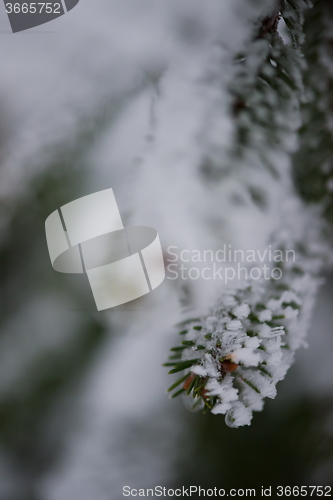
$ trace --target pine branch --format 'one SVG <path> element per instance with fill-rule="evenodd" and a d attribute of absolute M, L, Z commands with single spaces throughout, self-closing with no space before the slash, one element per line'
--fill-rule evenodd
<path fill-rule="evenodd" d="M 169 392 L 183 383 L 183 391 L 178 390 L 175 396 L 186 392 L 192 402 L 190 406 L 198 408 L 209 409 L 215 414 L 226 414 L 226 421 L 229 426 L 236 427 L 249 424 L 252 417 L 252 411 L 261 411 L 265 397 L 274 398 L 276 394 L 276 383 L 283 379 L 293 360 L 296 349 L 304 343 L 305 326 L 308 320 L 309 308 L 309 294 L 315 292 L 320 281 L 315 277 L 317 269 L 313 267 L 313 260 L 324 256 L 316 254 L 304 254 L 296 265 L 292 263 L 283 263 L 283 280 L 255 283 L 246 283 L 225 293 L 212 314 L 204 318 L 188 321 L 181 360 L 173 362 L 174 369 L 169 373 L 185 369 L 183 377 L 170 387 Z"/>
<path fill-rule="evenodd" d="M 291 157 L 294 149 L 301 118 L 301 107 L 305 101 L 304 80 L 306 64 L 300 48 L 304 41 L 303 24 L 303 11 L 306 3 L 286 0 L 281 9 L 276 9 L 261 21 L 260 27 L 247 49 L 235 56 L 236 72 L 230 92 L 234 97 L 233 114 L 235 125 L 235 140 L 229 151 L 229 160 L 234 173 L 243 169 L 268 173 L 279 188 L 286 191 L 285 198 L 287 218 L 283 217 L 283 227 L 276 227 L 272 234 L 271 242 L 273 249 L 296 248 L 298 253 L 297 263 L 280 262 L 283 279 L 257 282 L 250 280 L 226 291 L 210 315 L 187 322 L 181 333 L 184 338 L 180 347 L 172 348 L 180 357 L 173 360 L 171 373 L 183 371 L 182 378 L 170 387 L 169 392 L 183 384 L 173 396 L 181 394 L 190 401 L 189 408 L 208 410 L 215 414 L 225 414 L 227 426 L 235 427 L 251 424 L 252 412 L 262 410 L 264 397 L 275 398 L 277 381 L 282 380 L 293 361 L 296 350 L 303 344 L 316 291 L 320 281 L 317 277 L 320 270 L 332 258 L 325 236 L 326 226 L 300 202 L 293 189 L 290 162 L 286 168 L 281 168 L 280 154 Z M 262 205 L 270 194 L 266 184 L 267 177 L 262 177 L 261 184 L 256 186 L 256 192 L 248 188 L 255 204 Z M 277 29 L 280 14 L 285 21 L 292 44 L 284 44 Z"/>

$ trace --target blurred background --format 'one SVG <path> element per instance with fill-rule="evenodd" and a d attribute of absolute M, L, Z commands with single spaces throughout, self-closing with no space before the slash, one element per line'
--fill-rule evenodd
<path fill-rule="evenodd" d="M 171 383 L 162 365 L 175 338 L 173 326 L 182 317 L 184 304 L 205 310 L 212 304 L 217 284 L 200 282 L 200 286 L 166 282 L 146 298 L 97 314 L 87 283 L 80 277 L 56 273 L 51 267 L 46 244 L 44 224 L 48 215 L 60 206 L 79 197 L 112 186 L 124 223 L 150 225 L 158 230 L 164 250 L 171 244 L 189 248 L 219 248 L 220 242 L 259 247 L 265 242 L 275 219 L 274 206 L 263 215 L 253 205 L 238 204 L 233 213 L 220 192 L 234 194 L 232 185 L 202 187 L 203 179 L 191 171 L 201 148 L 209 148 L 217 154 L 230 137 L 227 93 L 220 88 L 229 70 L 229 51 L 242 45 L 252 31 L 248 23 L 268 7 L 266 1 L 172 1 L 162 4 L 148 0 L 81 0 L 77 7 L 63 17 L 41 27 L 12 35 L 4 8 L 0 5 L 0 202 L 1 214 L 0 229 L 1 294 L 0 324 L 0 500 L 117 500 L 122 498 L 122 487 L 145 488 L 157 485 L 172 487 L 195 485 L 226 488 L 308 485 L 333 485 L 333 308 L 333 276 L 327 275 L 319 293 L 308 338 L 309 348 L 298 351 L 295 364 L 279 387 L 276 400 L 266 402 L 264 411 L 255 415 L 252 426 L 233 430 L 225 426 L 224 417 L 187 412 L 180 400 L 169 400 L 165 390 Z M 206 61 L 221 61 L 220 70 L 214 75 Z M 158 152 L 151 150 L 159 126 Z M 198 89 L 191 83 L 203 80 L 208 84 Z"/>

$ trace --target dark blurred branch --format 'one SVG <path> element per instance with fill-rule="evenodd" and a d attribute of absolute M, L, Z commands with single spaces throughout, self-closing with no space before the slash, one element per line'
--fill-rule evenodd
<path fill-rule="evenodd" d="M 281 8 L 282 8 L 281 4 L 281 0 L 277 0 L 275 3 L 275 7 L 273 9 L 263 20 L 261 25 L 259 29 L 259 33 L 257 38 L 263 38 L 266 33 L 271 32 L 277 32 L 278 25 L 280 18 Z"/>

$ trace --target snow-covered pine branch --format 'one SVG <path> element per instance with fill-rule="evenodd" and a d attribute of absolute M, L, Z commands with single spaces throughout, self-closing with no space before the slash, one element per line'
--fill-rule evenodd
<path fill-rule="evenodd" d="M 279 280 L 248 280 L 224 291 L 212 312 L 207 316 L 185 321 L 181 328 L 182 342 L 172 350 L 168 366 L 172 366 L 170 373 L 180 373 L 181 377 L 170 387 L 173 397 L 183 393 L 187 405 L 193 409 L 202 408 L 216 414 L 226 414 L 226 423 L 232 427 L 250 424 L 253 411 L 261 411 L 264 398 L 276 397 L 276 383 L 283 379 L 294 358 L 295 351 L 303 345 L 319 280 L 319 272 L 332 257 L 326 239 L 327 229 L 318 212 L 306 206 L 296 193 L 293 184 L 291 158 L 298 145 L 298 130 L 301 125 L 301 106 L 305 101 L 304 77 L 306 64 L 301 52 L 301 45 L 304 41 L 303 14 L 306 5 L 303 1 L 287 0 L 280 11 L 291 43 L 284 43 L 278 31 L 278 13 L 276 9 L 261 21 L 252 40 L 243 51 L 235 56 L 235 74 L 230 90 L 234 100 L 233 112 L 235 127 L 234 141 L 228 152 L 228 175 L 235 178 L 252 197 L 253 201 L 264 209 L 277 191 L 281 201 L 280 217 L 271 233 L 270 245 L 275 249 L 295 248 L 298 262 L 280 262 L 283 278 Z M 225 176 L 226 169 L 217 165 L 214 172 L 215 179 L 220 171 Z"/>

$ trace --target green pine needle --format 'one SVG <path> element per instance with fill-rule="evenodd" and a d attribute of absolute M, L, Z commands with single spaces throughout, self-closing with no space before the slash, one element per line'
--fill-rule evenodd
<path fill-rule="evenodd" d="M 185 389 L 181 388 L 183 389 L 181 389 L 172 395 L 171 398 L 174 398 L 178 396 L 184 392 L 185 392 Z"/>
<path fill-rule="evenodd" d="M 183 370 L 190 367 L 199 361 L 199 359 L 191 359 L 193 360 L 188 360 L 183 362 L 179 362 L 173 369 L 169 371 L 169 374 L 172 374 Z"/>
<path fill-rule="evenodd" d="M 184 381 L 186 380 L 186 379 L 189 375 L 189 373 L 187 373 L 187 374 L 180 378 L 173 384 L 168 388 L 167 392 L 171 392 L 174 389 L 180 384 Z"/>

